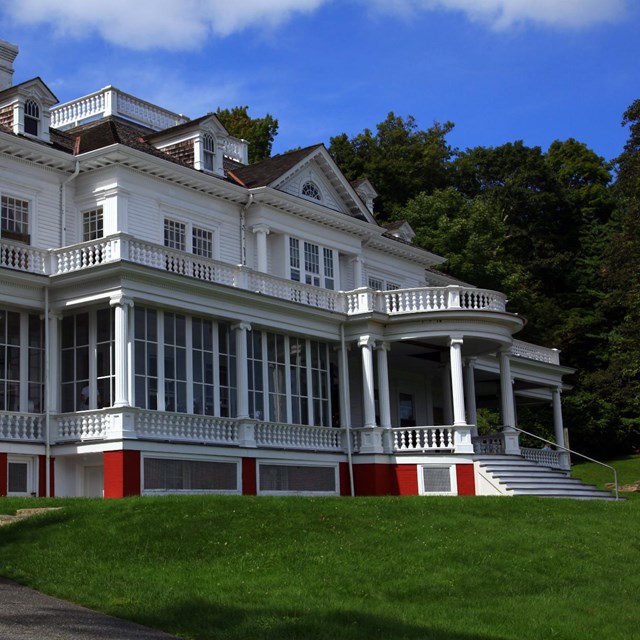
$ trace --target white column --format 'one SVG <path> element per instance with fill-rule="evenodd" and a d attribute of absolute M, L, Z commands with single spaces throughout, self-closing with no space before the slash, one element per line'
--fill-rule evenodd
<path fill-rule="evenodd" d="M 465 394 L 468 422 L 472 426 L 471 430 L 472 436 L 478 436 L 477 425 L 477 412 L 475 386 L 475 376 L 474 371 L 476 358 L 466 358 L 465 381 Z"/>
<path fill-rule="evenodd" d="M 129 365 L 128 361 L 129 347 L 129 343 L 128 330 L 129 326 L 128 315 L 129 307 L 132 303 L 131 300 L 121 295 L 111 299 L 110 304 L 114 309 L 114 313 L 115 343 L 114 347 L 115 383 L 115 392 L 113 404 L 114 407 L 125 407 L 130 406 L 129 386 Z"/>
<path fill-rule="evenodd" d="M 518 432 L 515 431 L 515 406 L 510 363 L 510 349 L 505 349 L 500 351 L 500 376 L 501 398 L 501 410 L 503 426 L 503 431 L 506 454 L 520 455 Z"/>
<path fill-rule="evenodd" d="M 256 225 L 252 227 L 252 231 L 256 235 L 257 255 L 257 270 L 264 273 L 268 273 L 267 236 L 270 232 L 269 226 L 260 224 L 262 225 Z"/>
<path fill-rule="evenodd" d="M 382 342 L 377 345 L 376 349 L 377 353 L 378 377 L 379 409 L 380 415 L 380 426 L 384 428 L 391 428 L 391 423 L 390 395 L 389 391 L 388 358 L 387 354 L 390 349 L 390 343 Z"/>
<path fill-rule="evenodd" d="M 557 444 L 563 447 L 566 446 L 564 436 L 563 420 L 561 402 L 561 387 L 559 386 L 552 391 L 553 408 L 554 430 L 555 440 Z"/>
<path fill-rule="evenodd" d="M 363 281 L 363 261 L 361 256 L 357 256 L 352 259 L 353 267 L 354 290 L 364 286 Z"/>
<path fill-rule="evenodd" d="M 452 338 L 449 343 L 450 349 L 451 381 L 453 408 L 453 422 L 454 426 L 461 425 L 466 425 L 464 390 L 463 381 L 462 352 L 463 338 Z"/>
<path fill-rule="evenodd" d="M 235 331 L 236 345 L 236 376 L 237 398 L 237 418 L 249 418 L 248 370 L 247 331 L 251 330 L 251 325 L 245 322 L 241 322 L 232 326 Z"/>
<path fill-rule="evenodd" d="M 450 373 L 451 369 L 450 364 L 446 363 L 443 367 L 441 379 L 443 414 L 443 421 L 445 425 L 449 425 L 453 424 L 453 415 L 451 391 L 451 375 Z"/>
<path fill-rule="evenodd" d="M 364 427 L 376 427 L 375 414 L 374 383 L 373 360 L 372 351 L 375 341 L 369 336 L 362 336 L 359 340 L 358 345 L 361 349 L 362 355 L 363 387 L 364 419 Z"/>

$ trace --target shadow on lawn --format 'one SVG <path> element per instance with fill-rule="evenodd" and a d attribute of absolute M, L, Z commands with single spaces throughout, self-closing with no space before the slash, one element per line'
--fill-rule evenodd
<path fill-rule="evenodd" d="M 490 640 L 496 636 L 483 636 L 476 633 L 460 633 L 433 628 L 426 625 L 414 624 L 379 615 L 349 611 L 339 611 L 320 613 L 281 609 L 277 610 L 246 607 L 226 607 L 210 603 L 203 599 L 189 599 L 161 612 L 156 612 L 151 618 L 138 617 L 137 621 L 143 624 L 155 626 L 169 632 L 200 640 L 226 639 L 231 640 L 250 638 L 257 640 L 325 640 L 339 638 L 343 640 L 360 640 L 375 637 L 388 640 Z"/>

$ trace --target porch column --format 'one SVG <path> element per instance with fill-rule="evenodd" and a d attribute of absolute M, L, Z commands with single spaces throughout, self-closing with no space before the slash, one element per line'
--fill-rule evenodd
<path fill-rule="evenodd" d="M 363 385 L 364 423 L 364 427 L 376 427 L 375 412 L 374 385 L 373 359 L 372 352 L 375 342 L 370 336 L 362 336 L 359 340 L 358 345 L 361 349 L 362 355 Z"/>
<path fill-rule="evenodd" d="M 563 447 L 566 447 L 564 436 L 563 420 L 561 402 L 561 387 L 557 386 L 552 392 L 554 427 L 555 443 Z"/>
<path fill-rule="evenodd" d="M 505 440 L 505 453 L 518 455 L 520 452 L 518 441 L 518 435 L 514 428 L 515 426 L 515 410 L 512 378 L 510 364 L 510 348 L 500 350 L 500 377 L 501 399 L 501 411 L 503 426 L 503 432 Z"/>
<path fill-rule="evenodd" d="M 376 347 L 377 354 L 379 407 L 380 417 L 380 426 L 384 428 L 391 428 L 391 420 L 390 401 L 388 367 L 388 358 L 387 354 L 390 349 L 389 343 L 385 342 L 381 342 Z"/>
<path fill-rule="evenodd" d="M 48 383 L 45 387 L 45 404 L 51 413 L 59 413 L 61 405 L 60 359 L 61 355 L 60 340 L 60 323 L 63 315 L 58 311 L 49 311 L 49 318 L 44 320 L 49 323 L 47 336 L 49 343 L 44 345 L 48 353 Z"/>
<path fill-rule="evenodd" d="M 466 425 L 465 410 L 464 388 L 463 383 L 462 352 L 463 338 L 452 338 L 449 343 L 450 349 L 450 365 L 451 383 L 453 407 L 453 422 L 454 426 L 461 425 Z"/>
<path fill-rule="evenodd" d="M 268 271 L 267 236 L 270 232 L 269 226 L 261 224 L 262 225 L 256 225 L 251 228 L 256 237 L 257 259 L 257 270 L 263 273 L 267 273 Z"/>
<path fill-rule="evenodd" d="M 236 346 L 236 376 L 237 398 L 237 418 L 249 418 L 248 368 L 247 331 L 251 331 L 251 325 L 245 322 L 241 322 L 231 326 L 235 332 Z"/>
<path fill-rule="evenodd" d="M 352 259 L 353 267 L 354 290 L 360 288 L 365 285 L 363 285 L 363 262 L 362 257 L 359 255 Z"/>
<path fill-rule="evenodd" d="M 466 359 L 465 380 L 465 391 L 468 422 L 472 426 L 471 431 L 471 435 L 474 437 L 478 435 L 477 426 L 477 410 L 476 403 L 475 380 L 475 363 L 477 359 L 472 357 Z"/>
<path fill-rule="evenodd" d="M 115 338 L 114 353 L 115 395 L 113 401 L 113 407 L 126 407 L 130 406 L 129 364 L 128 360 L 129 344 L 128 327 L 129 329 L 128 311 L 133 301 L 121 295 L 110 299 L 110 304 L 114 309 L 114 320 Z"/>

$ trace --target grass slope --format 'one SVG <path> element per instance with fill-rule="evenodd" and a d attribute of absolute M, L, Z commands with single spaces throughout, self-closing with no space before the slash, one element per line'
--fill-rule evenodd
<path fill-rule="evenodd" d="M 612 503 L 526 498 L 403 498 L 339 499 L 189 496 L 127 499 L 115 501 L 65 500 L 50 501 L 64 509 L 0 528 L 0 574 L 42 591 L 189 638 L 244 639 L 425 639 L 634 638 L 640 626 L 638 600 L 640 589 L 638 527 L 640 523 L 640 501 Z M 7 498 L 0 500 L 0 511 L 7 513 L 34 502 Z"/>

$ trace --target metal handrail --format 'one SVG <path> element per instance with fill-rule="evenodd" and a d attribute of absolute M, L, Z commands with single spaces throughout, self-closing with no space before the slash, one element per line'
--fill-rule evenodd
<path fill-rule="evenodd" d="M 619 500 L 618 478 L 616 469 L 610 465 L 597 460 L 573 450 L 541 437 L 518 427 L 510 427 L 531 437 L 535 438 L 555 447 L 563 450 L 573 455 L 575 455 L 605 467 L 613 471 L 614 476 L 615 496 L 616 501 Z"/>

